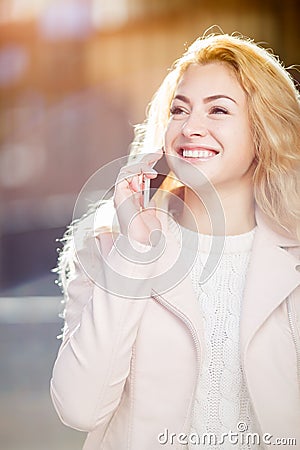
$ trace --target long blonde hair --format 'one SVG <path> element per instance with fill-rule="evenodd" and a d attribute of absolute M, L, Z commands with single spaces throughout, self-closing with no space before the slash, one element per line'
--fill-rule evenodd
<path fill-rule="evenodd" d="M 253 179 L 255 200 L 265 214 L 294 237 L 300 241 L 300 102 L 299 93 L 290 75 L 276 56 L 248 39 L 236 35 L 215 34 L 199 38 L 193 42 L 184 54 L 174 64 L 150 103 L 146 121 L 135 128 L 135 138 L 131 147 L 131 157 L 140 152 L 147 152 L 162 147 L 164 135 L 170 115 L 170 106 L 178 83 L 186 69 L 192 64 L 206 64 L 212 62 L 224 62 L 232 67 L 248 98 L 249 113 L 256 151 L 256 167 Z M 176 186 L 173 175 L 164 181 L 164 189 L 171 190 Z"/>

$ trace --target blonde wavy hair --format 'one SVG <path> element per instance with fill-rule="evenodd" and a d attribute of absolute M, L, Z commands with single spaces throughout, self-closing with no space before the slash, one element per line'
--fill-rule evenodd
<path fill-rule="evenodd" d="M 213 62 L 224 62 L 234 69 L 238 80 L 246 93 L 256 152 L 256 167 L 253 179 L 255 200 L 263 212 L 274 222 L 300 241 L 300 97 L 290 74 L 274 54 L 256 44 L 251 40 L 238 35 L 214 34 L 201 37 L 192 43 L 182 57 L 176 60 L 148 107 L 147 120 L 135 128 L 135 138 L 131 146 L 131 157 L 141 152 L 148 152 L 162 147 L 166 128 L 170 117 L 170 106 L 178 84 L 183 74 L 191 64 L 207 64 Z M 164 190 L 173 190 L 178 184 L 171 172 L 162 185 Z"/>

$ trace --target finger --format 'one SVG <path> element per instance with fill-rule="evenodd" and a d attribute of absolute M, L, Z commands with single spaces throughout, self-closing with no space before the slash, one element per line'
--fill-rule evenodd
<path fill-rule="evenodd" d="M 119 188 L 131 188 L 135 191 L 138 191 L 143 189 L 144 183 L 145 178 L 149 179 L 153 179 L 157 177 L 158 174 L 154 169 L 148 168 L 144 170 L 146 171 L 141 170 L 139 173 L 124 172 L 120 173 L 116 182 Z"/>
<path fill-rule="evenodd" d="M 126 177 L 120 182 L 119 183 L 119 188 L 124 188 L 132 192 L 136 193 L 141 191 L 141 183 L 140 176 L 128 176 L 128 178 Z"/>
<path fill-rule="evenodd" d="M 142 173 L 157 173 L 152 170 L 155 164 L 164 154 L 162 149 L 160 149 L 155 152 L 149 153 L 140 153 L 132 157 L 132 162 L 121 168 L 119 175 L 120 178 L 123 178 L 125 174 L 129 176 L 129 174 L 133 176 Z"/>
<path fill-rule="evenodd" d="M 140 163 L 139 164 L 129 165 L 121 169 L 118 176 L 118 181 L 121 181 L 126 178 L 128 179 L 132 179 L 134 177 L 139 176 L 142 174 L 147 174 L 147 176 L 152 177 L 150 176 L 155 177 L 157 174 L 157 172 L 146 164 Z"/>
<path fill-rule="evenodd" d="M 147 165 L 151 167 L 152 166 L 163 156 L 163 151 L 162 149 L 158 149 L 156 152 L 146 153 L 141 153 L 137 155 L 135 161 L 139 161 L 139 162 Z"/>

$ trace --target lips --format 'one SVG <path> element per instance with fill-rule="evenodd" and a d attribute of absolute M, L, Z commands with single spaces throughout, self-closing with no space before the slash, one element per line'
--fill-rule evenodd
<path fill-rule="evenodd" d="M 215 156 L 217 153 L 216 151 L 210 150 L 187 150 L 183 149 L 182 152 L 182 156 L 186 158 L 207 158 Z"/>
<path fill-rule="evenodd" d="M 192 147 L 187 146 L 183 147 L 179 147 L 177 151 L 178 154 L 182 157 L 186 159 L 199 159 L 204 160 L 212 158 L 219 154 L 219 150 L 213 148 L 205 147 Z"/>

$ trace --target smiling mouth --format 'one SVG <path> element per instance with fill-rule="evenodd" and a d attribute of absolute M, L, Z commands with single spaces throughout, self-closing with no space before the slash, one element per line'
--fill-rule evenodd
<path fill-rule="evenodd" d="M 180 148 L 178 154 L 182 157 L 186 159 L 197 159 L 206 160 L 214 157 L 220 153 L 216 150 L 210 149 L 190 149 Z"/>

